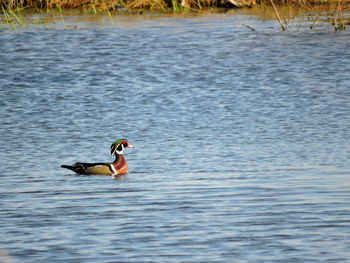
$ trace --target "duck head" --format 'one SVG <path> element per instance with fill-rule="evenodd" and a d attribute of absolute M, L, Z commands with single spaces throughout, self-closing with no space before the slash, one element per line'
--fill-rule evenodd
<path fill-rule="evenodd" d="M 127 148 L 133 148 L 133 145 L 125 139 L 119 139 L 112 143 L 111 148 L 111 155 L 115 155 L 119 154 L 119 155 L 123 154 L 124 149 Z"/>

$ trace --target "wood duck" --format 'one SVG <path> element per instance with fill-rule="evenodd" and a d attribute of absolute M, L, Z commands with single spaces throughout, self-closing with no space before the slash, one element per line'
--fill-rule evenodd
<path fill-rule="evenodd" d="M 115 160 L 111 163 L 86 163 L 78 162 L 71 166 L 69 165 L 61 165 L 62 168 L 66 168 L 71 170 L 78 174 L 84 174 L 88 175 L 97 174 L 112 175 L 113 177 L 117 176 L 122 175 L 128 172 L 128 166 L 125 158 L 123 154 L 125 148 L 133 148 L 132 144 L 125 139 L 119 139 L 114 142 L 111 146 L 111 155 L 115 155 Z"/>

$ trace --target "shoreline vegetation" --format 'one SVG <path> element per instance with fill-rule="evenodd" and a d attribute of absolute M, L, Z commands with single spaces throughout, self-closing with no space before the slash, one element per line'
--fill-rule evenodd
<path fill-rule="evenodd" d="M 94 11 L 115 11 L 119 9 L 123 9 L 138 10 L 142 9 L 153 10 L 160 10 L 165 11 L 169 10 L 176 11 L 182 11 L 185 9 L 196 10 L 200 10 L 204 8 L 233 8 L 252 7 L 256 5 L 287 6 L 291 6 L 307 8 L 320 7 L 327 9 L 332 9 L 337 8 L 350 12 L 350 0 L 0 0 L 1 11 L 28 8 L 37 10 L 40 9 L 78 9 Z"/>
<path fill-rule="evenodd" d="M 154 11 L 167 13 L 206 12 L 218 12 L 231 9 L 265 7 L 273 10 L 273 19 L 276 19 L 279 24 L 282 31 L 287 30 L 289 26 L 287 22 L 288 16 L 282 11 L 286 9 L 302 9 L 311 14 L 311 22 L 310 29 L 314 29 L 320 22 L 325 21 L 330 24 L 335 31 L 341 30 L 345 30 L 350 23 L 350 0 L 0 0 L 0 24 L 4 22 L 8 25 L 12 23 L 25 25 L 24 18 L 26 12 L 58 11 L 63 20 L 64 10 L 77 10 L 84 14 L 106 14 L 110 17 L 114 14 L 141 14 L 145 11 Z M 254 28 L 240 24 L 254 31 Z"/>

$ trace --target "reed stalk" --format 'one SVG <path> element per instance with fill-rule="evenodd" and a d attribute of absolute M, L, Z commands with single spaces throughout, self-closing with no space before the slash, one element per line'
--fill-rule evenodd
<path fill-rule="evenodd" d="M 247 25 L 236 21 L 232 21 L 233 23 L 247 28 L 251 30 L 252 31 L 257 31 L 252 27 Z"/>
<path fill-rule="evenodd" d="M 311 30 L 312 28 L 312 30 L 316 28 L 316 26 L 319 21 L 319 19 L 320 15 L 318 13 L 313 21 L 313 23 L 310 27 Z"/>
<path fill-rule="evenodd" d="M 341 15 L 341 4 L 342 0 L 338 0 L 337 5 L 335 8 L 333 15 L 333 19 L 334 27 L 335 31 L 341 30 L 345 30 L 346 28 L 345 24 L 342 20 Z"/>
<path fill-rule="evenodd" d="M 174 13 L 178 13 L 183 12 L 189 9 L 185 8 L 187 7 L 182 6 L 180 2 L 177 0 L 172 0 L 172 10 Z"/>
<path fill-rule="evenodd" d="M 281 27 L 282 31 L 285 31 L 287 29 L 286 25 L 283 24 L 278 12 L 274 4 L 273 0 L 270 0 L 272 6 L 275 13 L 276 17 L 278 20 Z"/>
<path fill-rule="evenodd" d="M 109 10 L 107 10 L 107 12 L 109 19 L 111 22 L 111 24 L 114 24 L 114 21 L 112 16 Z"/>

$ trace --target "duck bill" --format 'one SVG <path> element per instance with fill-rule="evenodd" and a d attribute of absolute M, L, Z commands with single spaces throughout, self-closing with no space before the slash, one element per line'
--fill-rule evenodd
<path fill-rule="evenodd" d="M 128 141 L 128 145 L 127 148 L 134 148 L 134 146 L 130 143 Z"/>

